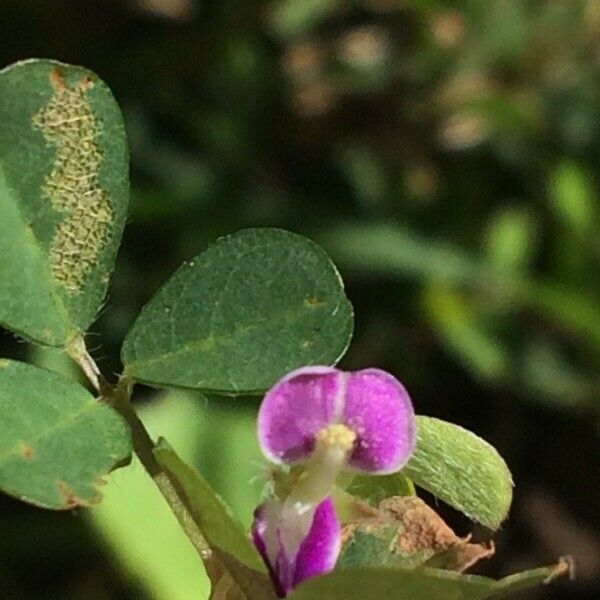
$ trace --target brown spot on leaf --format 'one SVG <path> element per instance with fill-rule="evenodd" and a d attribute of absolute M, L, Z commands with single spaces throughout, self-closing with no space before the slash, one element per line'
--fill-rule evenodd
<path fill-rule="evenodd" d="M 341 545 L 343 549 L 353 538 L 358 527 L 357 523 L 350 523 L 343 526 L 342 530 L 341 539 Z"/>
<path fill-rule="evenodd" d="M 81 82 L 80 84 L 81 88 L 87 91 L 93 87 L 94 83 L 93 79 L 89 76 L 86 76 Z"/>
<path fill-rule="evenodd" d="M 20 453 L 23 458 L 27 460 L 30 460 L 34 458 L 35 454 L 35 453 L 34 449 L 30 446 L 24 443 L 21 443 L 20 448 Z"/>
<path fill-rule="evenodd" d="M 63 504 L 64 508 L 68 509 L 72 509 L 78 507 L 87 507 L 91 505 L 94 500 L 87 500 L 80 497 L 72 490 L 68 484 L 62 481 L 58 481 L 57 485 L 63 500 Z"/>
<path fill-rule="evenodd" d="M 53 87 L 58 90 L 66 87 L 67 85 L 64 79 L 63 73 L 60 69 L 56 68 L 51 71 L 50 76 L 50 80 Z"/>
<path fill-rule="evenodd" d="M 491 558 L 495 553 L 495 545 L 493 541 L 489 541 L 489 545 L 469 543 L 471 536 L 467 536 L 458 543 L 452 546 L 442 557 L 444 561 L 444 567 L 448 570 L 456 571 L 462 573 L 481 560 Z"/>
<path fill-rule="evenodd" d="M 321 306 L 325 304 L 325 301 L 314 296 L 306 299 L 305 302 L 309 307 L 316 308 Z"/>

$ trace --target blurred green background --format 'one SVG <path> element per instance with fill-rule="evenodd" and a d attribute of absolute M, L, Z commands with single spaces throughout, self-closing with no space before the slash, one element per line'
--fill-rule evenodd
<path fill-rule="evenodd" d="M 107 302 L 90 338 L 94 355 L 106 374 L 119 372 L 119 344 L 138 311 L 173 270 L 220 235 L 248 226 L 280 226 L 309 236 L 323 245 L 339 266 L 356 310 L 356 335 L 343 367 L 382 366 L 397 375 L 411 392 L 417 411 L 463 424 L 496 445 L 513 470 L 517 492 L 510 518 L 496 537 L 497 556 L 477 571 L 496 576 L 572 554 L 577 562 L 577 581 L 531 592 L 522 598 L 567 599 L 600 598 L 600 201 L 600 2 L 596 0 L 245 0 L 55 0 L 0 0 L 0 66 L 28 57 L 54 58 L 91 67 L 110 85 L 124 111 L 132 151 L 132 191 L 130 217 Z M 194 554 L 138 464 L 111 476 L 103 505 L 89 511 L 53 515 L 0 497 L 0 599 L 5 600 L 191 600 L 208 598 L 207 584 Z M 264 482 L 264 469 L 252 430 L 258 399 L 220 399 L 139 389 L 136 394 L 150 430 L 166 435 L 181 454 L 196 463 L 247 524 Z M 34 351 L 5 332 L 0 337 L 0 354 L 65 369 L 64 360 L 50 351 Z M 441 512 L 462 535 L 472 526 L 440 504 Z M 486 531 L 475 529 L 477 539 L 487 539 Z"/>

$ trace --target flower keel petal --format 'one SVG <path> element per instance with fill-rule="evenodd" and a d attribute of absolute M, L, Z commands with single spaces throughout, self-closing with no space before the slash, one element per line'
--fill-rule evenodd
<path fill-rule="evenodd" d="M 279 520 L 281 505 L 276 501 L 267 502 L 256 509 L 252 530 L 253 541 L 267 566 L 279 597 L 286 597 L 296 585 L 307 579 L 330 572 L 334 568 L 341 549 L 341 525 L 338 519 L 332 498 L 328 497 L 318 505 L 315 511 L 311 527 L 307 535 L 300 545 L 298 551 L 292 556 L 288 555 L 280 539 L 280 529 L 282 524 Z M 272 547 L 275 540 L 276 548 Z"/>
<path fill-rule="evenodd" d="M 310 532 L 301 545 L 296 560 L 296 566 L 293 581 L 294 586 L 307 579 L 330 572 L 334 568 L 341 549 L 341 525 L 337 516 L 332 498 L 328 497 L 317 507 Z"/>

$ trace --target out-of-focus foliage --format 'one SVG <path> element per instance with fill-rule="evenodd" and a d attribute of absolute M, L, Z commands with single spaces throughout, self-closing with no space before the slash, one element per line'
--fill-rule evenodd
<path fill-rule="evenodd" d="M 281 226 L 317 239 L 340 267 L 356 312 L 356 333 L 343 367 L 381 366 L 395 373 L 410 391 L 418 411 L 460 423 L 495 444 L 515 475 L 515 506 L 501 534 L 489 574 L 500 576 L 518 565 L 550 564 L 560 554 L 573 553 L 579 566 L 577 586 L 542 590 L 539 598 L 597 598 L 600 551 L 597 486 L 600 341 L 600 262 L 598 182 L 600 175 L 600 7 L 597 0 L 248 0 L 146 0 L 50 3 L 43 0 L 0 0 L 1 65 L 37 54 L 87 66 L 106 80 L 124 110 L 132 157 L 131 213 L 107 305 L 95 327 L 104 345 L 93 353 L 107 373 L 120 371 L 119 346 L 139 309 L 185 259 L 197 254 L 220 235 L 251 226 Z M 153 543 L 118 535 L 146 509 L 134 500 L 142 483 L 122 484 L 122 496 L 117 472 L 95 517 L 109 547 L 116 547 L 123 576 L 104 566 L 115 562 L 83 551 L 87 534 L 79 518 L 71 518 L 68 538 L 52 519 L 11 504 L 0 505 L 0 597 L 5 598 L 156 598 L 170 600 L 191 594 L 187 577 L 195 556 L 174 551 L 166 534 Z M 252 404 L 234 417 L 195 397 L 198 412 L 206 408 L 209 421 L 184 417 L 176 427 L 192 450 L 187 455 L 174 432 L 157 427 L 186 459 L 193 460 L 247 524 L 261 487 L 249 485 L 255 457 Z M 3 336 L 4 356 L 24 357 L 28 349 Z M 32 526 L 42 534 L 53 560 L 25 534 Z M 150 554 L 165 543 L 161 568 L 149 569 Z M 162 519 L 148 521 L 148 533 L 162 531 Z M 26 575 L 17 566 L 16 557 L 30 557 Z M 158 413 L 168 405 L 164 400 L 147 408 Z M 453 529 L 469 530 L 457 520 Z"/>

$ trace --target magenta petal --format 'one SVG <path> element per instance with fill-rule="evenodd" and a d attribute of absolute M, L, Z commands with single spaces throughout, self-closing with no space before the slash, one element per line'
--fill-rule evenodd
<path fill-rule="evenodd" d="M 317 506 L 312 526 L 308 535 L 301 544 L 296 560 L 296 564 L 293 581 L 294 586 L 307 579 L 330 572 L 334 568 L 341 549 L 341 539 L 342 529 L 336 513 L 332 498 L 328 497 Z"/>
<path fill-rule="evenodd" d="M 266 563 L 276 588 L 279 597 L 286 597 L 296 585 L 307 579 L 330 572 L 334 568 L 341 549 L 341 525 L 337 517 L 333 500 L 329 496 L 317 506 L 309 534 L 301 544 L 295 557 L 288 557 L 282 545 L 277 548 L 275 557 L 268 551 L 266 538 L 269 529 L 279 525 L 268 521 L 266 505 L 262 505 L 255 512 L 255 518 L 252 528 L 253 541 Z"/>
<path fill-rule="evenodd" d="M 314 448 L 314 437 L 318 431 L 335 421 L 343 401 L 343 389 L 346 375 L 337 369 L 323 366 L 311 366 L 292 371 L 268 391 L 261 405 L 258 417 L 258 435 L 260 444 L 265 455 L 273 461 L 290 463 L 306 458 Z"/>
<path fill-rule="evenodd" d="M 364 369 L 350 374 L 346 388 L 344 414 L 344 421 L 357 435 L 357 442 L 349 460 L 350 465 L 359 470 L 372 473 L 392 473 L 401 468 L 407 461 L 414 450 L 416 442 L 416 433 L 415 416 L 411 400 L 406 390 L 398 380 L 387 372 L 376 369 Z"/>
<path fill-rule="evenodd" d="M 266 565 L 279 597 L 284 597 L 287 593 L 286 588 L 291 588 L 292 577 L 286 574 L 281 578 L 281 564 L 283 557 L 283 549 L 279 547 L 275 549 L 275 557 L 271 556 L 267 549 L 266 535 L 268 535 L 267 528 L 277 527 L 277 523 L 269 523 L 266 518 L 266 504 L 258 506 L 254 513 L 254 519 L 251 531 L 254 544 L 261 555 Z M 290 569 L 284 566 L 284 570 L 289 571 Z M 285 585 L 286 578 L 290 583 Z"/>
<path fill-rule="evenodd" d="M 269 565 L 270 561 L 267 552 L 265 537 L 266 529 L 267 525 L 265 517 L 265 512 L 264 505 L 259 505 L 254 512 L 254 518 L 251 530 L 252 538 L 255 546 L 263 558 L 266 564 Z"/>

